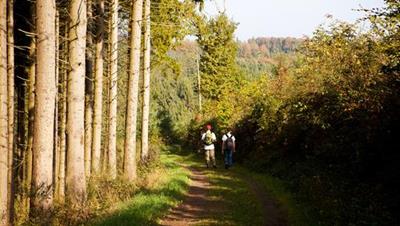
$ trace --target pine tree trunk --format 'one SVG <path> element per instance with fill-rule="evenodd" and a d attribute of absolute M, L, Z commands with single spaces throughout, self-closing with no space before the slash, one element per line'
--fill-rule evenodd
<path fill-rule="evenodd" d="M 67 87 L 68 67 L 68 63 L 66 63 L 68 58 L 68 42 L 64 41 L 62 48 L 61 56 L 63 60 L 61 65 L 62 65 L 61 75 L 60 82 L 60 110 L 59 115 L 60 121 L 59 130 L 60 136 L 59 141 L 60 145 L 59 150 L 60 155 L 59 164 L 59 176 L 58 183 L 57 196 L 60 202 L 63 202 L 65 197 L 65 182 L 66 164 L 65 159 L 66 161 L 66 125 L 67 103 Z M 68 31 L 68 25 L 64 25 L 64 31 L 65 39 L 67 39 Z"/>
<path fill-rule="evenodd" d="M 8 201 L 10 220 L 10 224 L 12 224 L 14 216 L 14 173 L 13 169 L 14 163 L 13 164 L 14 150 L 14 127 L 15 123 L 14 116 L 14 70 L 14 21 L 13 14 L 14 0 L 8 0 L 7 20 L 8 24 L 7 30 L 8 36 L 7 54 L 8 54 L 7 60 L 8 62 L 8 96 L 8 158 L 8 182 L 9 194 Z"/>
<path fill-rule="evenodd" d="M 145 28 L 144 35 L 144 50 L 143 59 L 144 63 L 143 72 L 143 98 L 142 121 L 142 146 L 141 157 L 142 161 L 147 161 L 148 157 L 149 147 L 149 140 L 148 136 L 149 132 L 149 125 L 150 103 L 150 78 L 151 74 L 150 61 L 151 46 L 150 37 L 151 39 L 150 32 L 151 26 L 150 21 L 151 23 L 150 16 L 150 0 L 145 0 L 144 13 Z"/>
<path fill-rule="evenodd" d="M 69 34 L 69 54 L 70 70 L 68 75 L 67 116 L 67 161 L 66 184 L 66 190 L 67 200 L 73 203 L 79 203 L 86 199 L 86 183 L 84 163 L 84 115 L 85 93 L 85 56 L 86 42 L 85 38 L 86 34 L 86 26 L 87 22 L 86 17 L 86 0 L 72 0 L 70 3 L 69 13 L 70 17 Z"/>
<path fill-rule="evenodd" d="M 104 33 L 104 0 L 97 0 L 96 29 L 96 36 L 95 40 L 96 44 L 95 63 L 94 94 L 94 107 L 93 111 L 94 117 L 93 121 L 92 154 L 92 171 L 94 174 L 98 174 L 100 170 L 101 141 L 102 129 L 102 122 L 103 86 L 103 69 L 104 39 L 103 41 Z"/>
<path fill-rule="evenodd" d="M 8 126 L 7 97 L 8 99 L 7 92 L 7 23 L 6 16 L 7 0 L 0 0 L 0 225 L 8 225 L 9 212 L 8 204 L 7 200 L 8 200 L 8 150 Z"/>
<path fill-rule="evenodd" d="M 59 34 L 59 12 L 57 9 L 56 13 L 55 34 L 56 35 L 55 40 L 55 75 L 56 88 L 55 103 L 54 118 L 55 122 L 54 129 L 54 164 L 53 168 L 54 174 L 54 184 L 55 188 L 54 189 L 55 193 L 54 195 L 55 199 L 58 199 L 58 195 L 57 191 L 59 190 L 59 179 L 60 169 L 59 165 L 60 161 L 59 136 L 59 116 L 58 118 L 59 110 L 59 97 L 58 93 L 59 85 Z"/>
<path fill-rule="evenodd" d="M 136 167 L 137 169 L 136 156 L 136 138 L 137 120 L 139 76 L 140 66 L 140 55 L 142 14 L 143 0 L 135 0 L 132 5 L 130 27 L 131 31 L 130 42 L 129 70 L 128 93 L 127 99 L 126 122 L 125 126 L 126 130 L 126 133 L 124 149 L 124 175 L 128 181 L 134 181 L 137 176 Z"/>
<path fill-rule="evenodd" d="M 32 202 L 32 216 L 38 216 L 38 214 L 46 213 L 52 206 L 53 198 L 53 148 L 55 97 L 56 93 L 55 68 L 55 33 L 56 5 L 54 0 L 37 0 L 36 4 L 37 26 L 37 54 L 36 83 L 35 112 L 33 142 L 33 170 L 32 183 L 34 194 Z"/>
<path fill-rule="evenodd" d="M 28 123 L 27 140 L 27 144 L 24 156 L 24 160 L 25 164 L 24 169 L 24 175 L 23 180 L 26 187 L 26 194 L 24 194 L 25 202 L 25 206 L 29 211 L 30 205 L 30 197 L 32 177 L 32 167 L 33 159 L 32 148 L 33 144 L 34 124 L 34 118 L 35 96 L 36 64 L 36 41 L 35 37 L 32 37 L 29 49 L 29 56 L 30 64 L 28 68 L 28 84 L 27 105 Z"/>
<path fill-rule="evenodd" d="M 66 158 L 67 138 L 66 133 L 67 111 L 67 83 L 69 70 L 70 66 L 68 61 L 69 47 L 68 35 L 69 29 L 69 23 L 63 23 L 62 30 L 62 37 L 63 41 L 60 47 L 60 61 L 59 96 L 59 151 L 59 161 L 58 168 L 59 174 L 57 190 L 56 191 L 58 200 L 62 203 L 65 201 L 66 171 Z"/>
<path fill-rule="evenodd" d="M 86 60 L 86 81 L 85 90 L 86 88 L 85 97 L 85 148 L 84 146 L 85 152 L 85 174 L 88 179 L 91 173 L 91 152 L 93 125 L 92 120 L 93 122 L 93 32 L 93 25 L 92 0 L 87 0 L 87 10 L 88 24 L 87 37 Z"/>
<path fill-rule="evenodd" d="M 117 124 L 117 96 L 118 88 L 117 90 L 118 78 L 118 0 L 113 0 L 111 3 L 111 14 L 110 21 L 111 25 L 110 42 L 111 49 L 110 54 L 110 68 L 109 75 L 111 87 L 110 88 L 110 94 L 109 117 L 110 121 L 109 128 L 109 136 L 108 159 L 108 171 L 109 175 L 112 179 L 116 179 L 116 140 L 117 136 L 116 132 Z"/>

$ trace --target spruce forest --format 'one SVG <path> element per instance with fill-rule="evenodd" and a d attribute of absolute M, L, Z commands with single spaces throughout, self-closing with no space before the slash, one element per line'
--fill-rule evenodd
<path fill-rule="evenodd" d="M 400 0 L 384 0 L 384 7 L 356 9 L 364 15 L 353 23 L 328 18 L 329 23 L 318 27 L 311 35 L 302 38 L 284 37 L 257 37 L 242 41 L 234 36 L 239 25 L 223 10 L 213 17 L 204 12 L 204 5 L 215 0 L 0 0 L 0 226 L 19 225 L 224 225 L 365 226 L 400 225 L 400 186 L 399 118 L 400 109 Z M 209 144 L 214 147 L 216 162 L 213 169 L 203 157 L 210 155 Z M 204 143 L 208 127 L 217 137 L 212 144 Z M 226 147 L 231 133 L 235 136 L 233 150 Z M 233 154 L 233 166 L 229 161 L 228 153 Z"/>

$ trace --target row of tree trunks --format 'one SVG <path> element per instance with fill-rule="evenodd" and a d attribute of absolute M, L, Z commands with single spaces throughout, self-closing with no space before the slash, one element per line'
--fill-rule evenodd
<path fill-rule="evenodd" d="M 73 204 L 82 203 L 86 198 L 87 179 L 94 175 L 100 175 L 102 165 L 110 178 L 115 179 L 117 175 L 117 125 L 118 39 L 118 0 L 112 0 L 110 4 L 109 58 L 108 79 L 108 120 L 106 141 L 103 149 L 106 153 L 101 156 L 102 144 L 103 97 L 104 51 L 104 0 L 73 0 L 56 4 L 56 0 L 37 0 L 33 2 L 22 0 L 18 4 L 28 4 L 33 7 L 29 16 L 25 23 L 30 26 L 14 28 L 13 0 L 0 0 L 0 225 L 12 224 L 14 205 L 14 181 L 17 184 L 22 205 L 32 218 L 50 214 L 54 199 L 61 202 L 67 201 Z M 144 89 L 141 157 L 144 162 L 148 157 L 148 136 L 150 101 L 150 0 L 146 0 L 143 13 L 143 0 L 134 0 L 131 7 L 130 30 L 129 78 L 126 119 L 126 136 L 124 142 L 123 175 L 130 183 L 136 179 L 136 136 L 140 69 L 142 21 L 145 21 L 143 56 L 143 85 Z M 20 55 L 14 53 L 14 31 L 19 29 L 24 45 Z M 23 76 L 14 77 L 14 56 L 18 56 Z M 18 98 L 17 110 L 13 108 Z M 63 11 L 68 4 L 68 11 Z M 14 91 L 17 86 L 17 91 L 14 96 Z M 15 77 L 18 84 L 14 84 Z M 17 132 L 13 129 L 17 126 Z M 105 162 L 101 163 L 102 157 Z"/>
<path fill-rule="evenodd" d="M 133 181 L 137 178 L 136 149 L 136 140 L 137 118 L 139 82 L 140 62 L 141 39 L 142 15 L 143 0 L 137 0 L 133 2 L 131 11 L 130 28 L 131 33 L 130 40 L 130 44 L 128 85 L 128 89 L 126 117 L 126 121 L 125 126 L 126 132 L 124 148 L 124 177 L 129 181 Z"/>

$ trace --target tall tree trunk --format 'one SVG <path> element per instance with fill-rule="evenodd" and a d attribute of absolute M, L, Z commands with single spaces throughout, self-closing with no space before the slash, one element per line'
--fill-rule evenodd
<path fill-rule="evenodd" d="M 59 116 L 58 118 L 59 112 L 59 97 L 58 93 L 59 87 L 59 40 L 60 42 L 59 35 L 59 12 L 57 9 L 56 13 L 55 34 L 56 35 L 55 42 L 55 55 L 56 53 L 55 62 L 55 80 L 56 90 L 55 103 L 54 118 L 55 122 L 54 129 L 54 161 L 53 165 L 54 177 L 54 183 L 55 199 L 58 199 L 58 195 L 57 191 L 59 190 L 59 179 L 60 169 L 59 165 L 60 161 L 59 136 Z"/>
<path fill-rule="evenodd" d="M 127 106 L 126 115 L 126 125 L 125 123 L 126 133 L 124 151 L 124 175 L 128 181 L 134 181 L 137 176 L 136 167 L 137 169 L 136 158 L 136 138 L 137 120 L 138 98 L 139 73 L 140 71 L 141 32 L 143 0 L 137 0 L 132 3 L 130 26 L 131 31 L 130 44 L 130 48 L 129 65 Z"/>
<path fill-rule="evenodd" d="M 29 56 L 28 79 L 27 108 L 26 113 L 27 111 L 28 121 L 27 142 L 25 151 L 23 159 L 25 163 L 23 181 L 24 179 L 24 186 L 26 186 L 26 194 L 24 194 L 25 204 L 26 209 L 27 207 L 28 213 L 30 206 L 30 197 L 32 177 L 32 171 L 33 155 L 32 151 L 33 147 L 34 122 L 35 93 L 36 71 L 36 38 L 32 36 L 29 49 Z M 33 30 L 36 28 L 32 28 Z"/>
<path fill-rule="evenodd" d="M 110 122 L 109 124 L 108 163 L 108 172 L 111 178 L 114 179 L 116 178 L 116 140 L 117 136 L 116 132 L 117 124 L 117 96 L 118 88 L 117 90 L 118 78 L 118 0 L 111 0 L 111 20 L 110 45 L 111 49 L 110 54 L 110 69 L 109 73 L 110 83 L 110 94 L 109 117 Z"/>
<path fill-rule="evenodd" d="M 94 174 L 98 174 L 100 170 L 101 143 L 102 127 L 102 110 L 103 82 L 103 69 L 104 39 L 104 0 L 97 0 L 96 12 L 96 36 L 95 40 L 96 44 L 95 63 L 94 94 L 94 107 L 93 112 L 94 116 L 93 123 L 92 160 L 92 171 Z"/>
<path fill-rule="evenodd" d="M 7 0 L 0 0 L 0 225 L 8 225 L 9 217 L 9 209 L 7 204 L 8 196 L 8 140 L 8 126 L 7 97 L 8 99 L 7 92 L 7 22 L 6 18 L 7 12 Z"/>
<path fill-rule="evenodd" d="M 35 110 L 33 148 L 33 187 L 34 195 L 32 203 L 32 208 L 33 216 L 37 216 L 37 213 L 45 213 L 52 207 L 53 197 L 53 163 L 53 153 L 54 119 L 55 97 L 56 93 L 55 68 L 55 33 L 56 5 L 54 0 L 37 0 L 36 4 L 37 26 L 37 52 L 36 85 Z"/>
<path fill-rule="evenodd" d="M 86 182 L 84 164 L 84 115 L 85 93 L 85 56 L 86 42 L 85 38 L 86 34 L 86 26 L 87 22 L 86 17 L 86 0 L 72 0 L 70 3 L 69 13 L 70 17 L 69 34 L 69 59 L 71 70 L 70 68 L 68 79 L 68 90 L 67 101 L 68 105 L 67 116 L 67 162 L 66 185 L 67 200 L 73 203 L 79 203 L 86 199 Z"/>
<path fill-rule="evenodd" d="M 142 146 L 141 157 L 142 161 L 147 161 L 148 157 L 149 147 L 149 125 L 150 103 L 150 78 L 151 74 L 150 61 L 151 46 L 150 37 L 151 39 L 150 32 L 151 27 L 150 10 L 150 0 L 145 0 L 144 13 L 145 28 L 144 35 L 144 50 L 143 59 L 144 63 L 143 72 L 143 87 L 144 91 L 143 96 L 142 122 Z"/>
<path fill-rule="evenodd" d="M 59 164 L 59 174 L 57 194 L 59 201 L 63 202 L 65 197 L 65 187 L 66 159 L 66 125 L 67 103 L 67 89 L 68 65 L 67 61 L 68 57 L 68 41 L 64 41 L 61 50 L 62 50 L 61 54 L 62 60 L 62 67 L 60 79 L 60 110 L 59 114 L 60 116 L 60 123 L 59 130 L 60 136 L 59 140 L 60 144 L 59 151 L 60 155 Z M 68 32 L 68 24 L 64 24 L 64 30 L 65 40 L 67 40 Z"/>
<path fill-rule="evenodd" d="M 84 146 L 85 152 L 85 173 L 86 177 L 90 177 L 91 171 L 91 152 L 93 125 L 92 123 L 93 119 L 93 21 L 92 4 L 92 0 L 87 0 L 87 7 L 88 27 L 87 34 L 86 63 L 86 68 L 85 103 L 85 148 Z"/>
<path fill-rule="evenodd" d="M 8 168 L 8 182 L 9 194 L 8 201 L 10 216 L 10 224 L 12 224 L 14 216 L 14 172 L 13 168 L 14 164 L 13 162 L 14 154 L 14 127 L 15 123 L 14 116 L 14 70 L 14 8 L 14 0 L 8 0 L 8 10 L 7 17 L 8 26 L 7 30 L 8 36 L 7 54 L 8 68 L 8 114 Z"/>

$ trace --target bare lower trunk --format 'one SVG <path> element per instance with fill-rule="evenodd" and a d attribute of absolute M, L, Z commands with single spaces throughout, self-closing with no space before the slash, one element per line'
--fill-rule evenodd
<path fill-rule="evenodd" d="M 36 57 L 35 59 L 36 51 L 36 41 L 34 37 L 32 37 L 29 53 L 30 63 L 28 70 L 28 83 L 27 110 L 28 118 L 27 147 L 26 145 L 24 160 L 25 160 L 24 179 L 24 183 L 26 187 L 26 194 L 24 194 L 25 198 L 25 206 L 29 212 L 30 199 L 30 195 L 32 178 L 32 148 L 33 144 L 34 122 L 35 90 L 36 70 Z"/>
<path fill-rule="evenodd" d="M 85 148 L 84 146 L 85 152 L 85 173 L 86 177 L 90 177 L 91 171 L 91 163 L 92 135 L 93 127 L 92 129 L 93 123 L 92 125 L 93 117 L 93 37 L 92 33 L 93 31 L 92 0 L 88 0 L 87 14 L 88 20 L 87 40 L 86 57 L 86 83 L 85 90 L 86 88 L 85 99 Z"/>
<path fill-rule="evenodd" d="M 58 195 L 57 191 L 59 190 L 59 173 L 60 175 L 59 166 L 60 161 L 59 136 L 59 122 L 58 118 L 59 110 L 59 97 L 58 93 L 59 85 L 59 13 L 57 10 L 56 14 L 55 33 L 56 36 L 55 41 L 55 55 L 56 53 L 55 62 L 55 79 L 56 93 L 55 100 L 54 121 L 55 119 L 54 128 L 54 162 L 53 166 L 54 176 L 53 182 L 54 180 L 54 189 L 55 193 L 54 196 L 57 200 L 58 199 Z"/>
<path fill-rule="evenodd" d="M 54 0 L 39 0 L 36 2 L 37 26 L 37 36 L 38 40 L 37 45 L 36 91 L 35 104 L 34 134 L 33 143 L 33 188 L 34 194 L 32 202 L 32 210 L 34 217 L 38 213 L 46 213 L 52 207 L 53 197 L 53 147 L 54 125 L 54 114 L 56 89 L 55 74 L 55 32 L 56 6 Z"/>
<path fill-rule="evenodd" d="M 8 140 L 8 126 L 7 97 L 8 99 L 7 92 L 7 31 L 6 12 L 7 0 L 0 0 L 0 225 L 7 225 L 9 216 L 9 209 L 7 204 L 8 196 Z"/>
<path fill-rule="evenodd" d="M 117 90 L 118 78 L 118 0 L 113 0 L 111 4 L 111 26 L 110 43 L 111 47 L 110 56 L 110 75 L 109 73 L 111 87 L 110 88 L 110 96 L 109 117 L 110 121 L 109 128 L 109 137 L 108 160 L 108 172 L 111 178 L 114 179 L 116 178 L 116 143 L 117 111 L 117 96 L 118 88 Z"/>
<path fill-rule="evenodd" d="M 94 117 L 93 121 L 92 154 L 92 171 L 94 174 L 98 174 L 100 170 L 101 141 L 102 129 L 102 110 L 103 76 L 103 61 L 104 43 L 103 39 L 104 29 L 104 0 L 97 0 L 97 9 L 96 32 L 96 40 L 95 66 L 94 91 Z"/>
<path fill-rule="evenodd" d="M 12 224 L 14 216 L 14 175 L 13 171 L 14 143 L 14 127 L 15 123 L 14 116 L 14 30 L 13 32 L 14 25 L 13 14 L 14 0 L 8 0 L 8 11 L 7 16 L 8 28 L 8 46 L 7 50 L 8 58 L 7 57 L 8 63 L 8 152 L 9 150 L 8 159 L 8 182 L 9 194 L 8 201 L 10 220 L 10 224 Z"/>
<path fill-rule="evenodd" d="M 150 61 L 151 44 L 150 41 L 150 30 L 151 26 L 150 21 L 150 0 L 145 0 L 144 15 L 145 26 L 144 39 L 144 52 L 143 59 L 144 63 L 143 74 L 143 99 L 142 122 L 142 146 L 141 157 L 142 161 L 147 161 L 148 157 L 149 147 L 149 141 L 148 137 L 149 131 L 149 124 L 150 102 Z"/>
<path fill-rule="evenodd" d="M 70 70 L 68 76 L 68 90 L 67 101 L 68 105 L 67 114 L 67 162 L 66 185 L 66 193 L 68 201 L 72 203 L 80 203 L 86 199 L 86 182 L 84 164 L 84 115 L 85 89 L 85 56 L 86 42 L 85 38 L 86 34 L 86 0 L 72 0 L 70 3 L 69 13 L 70 17 L 69 34 L 69 54 Z"/>
<path fill-rule="evenodd" d="M 59 124 L 60 122 L 59 129 L 60 136 L 59 139 L 59 157 L 60 155 L 58 167 L 59 174 L 57 190 L 56 189 L 57 197 L 60 202 L 64 202 L 65 196 L 65 187 L 66 159 L 66 125 L 67 103 L 67 89 L 68 65 L 67 61 L 68 57 L 68 42 L 64 40 L 61 50 L 62 50 L 61 54 L 62 62 L 61 66 L 62 68 L 60 76 L 60 97 Z M 68 33 L 68 25 L 64 25 L 64 31 L 65 39 L 67 39 Z"/>
<path fill-rule="evenodd" d="M 143 0 L 135 0 L 132 5 L 130 26 L 131 30 L 130 45 L 129 68 L 129 75 L 127 103 L 126 122 L 125 126 L 126 130 L 126 133 L 124 149 L 124 175 L 128 181 L 134 181 L 137 176 L 136 167 L 137 169 L 136 158 L 136 138 L 137 120 L 138 98 L 138 92 L 140 64 L 140 56 L 141 34 L 142 14 Z"/>

